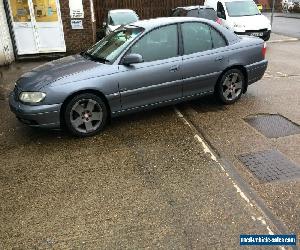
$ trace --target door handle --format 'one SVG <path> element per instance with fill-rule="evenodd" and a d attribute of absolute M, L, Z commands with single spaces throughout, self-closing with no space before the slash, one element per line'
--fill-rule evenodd
<path fill-rule="evenodd" d="M 216 58 L 215 61 L 221 61 L 225 58 L 222 56 L 220 56 Z"/>
<path fill-rule="evenodd" d="M 179 70 L 179 65 L 174 65 L 176 66 L 172 66 L 169 70 L 171 72 L 175 72 Z"/>

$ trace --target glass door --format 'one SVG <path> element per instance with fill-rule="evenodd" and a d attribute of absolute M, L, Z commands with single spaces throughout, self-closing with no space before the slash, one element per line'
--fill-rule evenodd
<path fill-rule="evenodd" d="M 38 49 L 34 29 L 33 17 L 32 17 L 28 0 L 10 0 L 10 10 L 12 18 L 13 30 L 14 30 L 15 40 L 18 52 L 18 55 L 31 54 L 38 53 Z"/>
<path fill-rule="evenodd" d="M 58 0 L 9 0 L 11 13 L 13 22 L 13 27 L 15 35 L 15 41 L 17 46 L 18 54 L 19 55 L 42 53 L 61 52 L 65 52 L 66 50 L 59 6 Z"/>
<path fill-rule="evenodd" d="M 58 6 L 58 0 L 32 0 L 33 11 L 35 22 L 35 30 L 38 41 L 38 47 L 40 53 L 53 52 L 65 52 L 65 45 L 60 12 Z"/>

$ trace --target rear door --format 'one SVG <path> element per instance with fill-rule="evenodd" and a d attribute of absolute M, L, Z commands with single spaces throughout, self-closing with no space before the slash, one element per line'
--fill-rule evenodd
<path fill-rule="evenodd" d="M 227 67 L 228 61 L 228 52 L 226 50 L 227 42 L 223 36 L 215 29 L 211 26 L 207 24 L 199 22 L 188 22 L 181 25 L 184 52 L 183 59 L 182 73 L 183 75 L 183 96 L 191 96 L 213 92 L 214 91 L 214 87 L 221 72 Z"/>
<path fill-rule="evenodd" d="M 119 84 L 121 99 L 122 110 L 132 109 L 142 106 L 155 105 L 182 97 L 182 73 L 181 75 L 182 58 L 179 54 L 178 31 L 178 25 L 175 24 L 159 28 L 148 33 L 133 46 L 127 54 L 141 54 L 145 62 L 129 66 L 121 65 L 119 67 L 120 74 L 119 77 Z"/>

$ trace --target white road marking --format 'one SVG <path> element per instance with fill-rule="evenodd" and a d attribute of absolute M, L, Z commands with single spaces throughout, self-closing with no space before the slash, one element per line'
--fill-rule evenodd
<path fill-rule="evenodd" d="M 197 134 L 193 137 L 196 139 L 201 143 L 205 153 L 206 153 L 210 154 L 210 158 L 214 161 L 218 163 L 218 162 L 216 157 L 206 144 L 202 138 L 198 135 Z"/>
<path fill-rule="evenodd" d="M 218 160 L 216 156 L 209 146 L 205 141 L 199 134 L 195 133 L 194 137 L 202 146 L 204 153 L 205 153 L 209 154 L 211 159 L 216 162 L 232 183 L 237 192 L 241 197 L 243 199 L 252 207 L 254 207 L 250 200 L 247 196 L 241 189 L 234 181 L 226 171 L 224 167 L 222 165 Z M 255 215 L 254 211 L 252 217 L 251 215 L 252 220 L 256 221 L 260 221 L 263 226 L 265 226 L 269 234 L 270 235 L 274 235 L 274 233 L 270 228 L 268 224 L 267 226 L 266 220 L 261 217 L 256 218 L 254 215 Z M 193 125 L 189 122 L 177 108 L 174 108 L 175 112 L 179 118 L 183 120 L 184 124 L 188 125 L 193 132 L 196 130 Z"/>
<path fill-rule="evenodd" d="M 282 76 L 283 77 L 287 77 L 288 75 L 284 73 L 280 72 L 275 72 L 278 74 Z"/>
<path fill-rule="evenodd" d="M 273 76 L 268 73 L 265 73 L 263 77 L 266 78 L 271 78 Z"/>
<path fill-rule="evenodd" d="M 266 71 L 263 77 L 264 79 L 271 78 L 278 79 L 287 78 L 292 79 L 300 76 L 300 74 L 288 74 L 280 72 L 273 72 L 273 74 L 269 72 Z"/>
<path fill-rule="evenodd" d="M 275 43 L 288 42 L 299 41 L 299 39 L 297 38 L 290 38 L 286 39 L 281 39 L 275 40 L 267 41 L 267 43 Z"/>

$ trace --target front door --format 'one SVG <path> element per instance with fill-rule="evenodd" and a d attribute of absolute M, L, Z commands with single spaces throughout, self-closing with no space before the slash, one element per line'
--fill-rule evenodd
<path fill-rule="evenodd" d="M 15 41 L 18 55 L 43 53 L 56 52 L 66 52 L 64 37 L 58 0 L 9 0 L 10 11 L 12 19 Z"/>
<path fill-rule="evenodd" d="M 170 25 L 154 30 L 147 34 L 142 38 L 130 49 L 129 53 L 142 55 L 144 62 L 130 66 L 120 65 L 119 88 L 120 88 L 122 109 L 125 110 L 131 109 L 143 106 L 155 105 L 182 97 L 182 73 L 181 75 L 182 58 L 178 53 L 178 34 L 177 25 Z"/>

